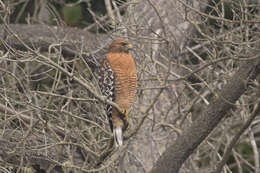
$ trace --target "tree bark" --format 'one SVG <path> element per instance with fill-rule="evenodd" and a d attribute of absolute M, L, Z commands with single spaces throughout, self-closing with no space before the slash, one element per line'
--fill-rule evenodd
<path fill-rule="evenodd" d="M 260 72 L 260 58 L 258 55 L 254 60 L 248 61 L 242 65 L 238 71 L 216 96 L 212 102 L 204 112 L 193 122 L 191 126 L 184 130 L 182 134 L 171 144 L 160 157 L 154 166 L 150 173 L 177 173 L 182 165 L 185 161 L 202 142 L 218 124 L 221 120 L 245 91 L 246 91 L 249 83 L 256 78 L 256 77 Z"/>
<path fill-rule="evenodd" d="M 20 37 L 26 45 L 33 49 L 41 49 L 41 51 L 48 51 L 50 46 L 50 45 L 61 46 L 62 50 L 63 57 L 73 57 L 84 53 L 88 55 L 92 53 L 91 51 L 97 50 L 97 46 L 101 46 L 97 43 L 103 41 L 108 37 L 106 35 L 98 34 L 94 34 L 86 30 L 68 27 L 61 27 L 42 25 L 31 25 L 13 24 L 8 25 L 9 29 Z M 17 40 L 9 31 L 5 25 L 0 25 L 0 39 L 4 41 L 0 45 L 0 50 L 12 48 L 19 50 L 26 50 L 26 47 Z"/>

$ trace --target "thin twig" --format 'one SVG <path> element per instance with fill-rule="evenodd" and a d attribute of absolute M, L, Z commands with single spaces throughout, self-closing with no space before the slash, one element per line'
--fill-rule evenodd
<path fill-rule="evenodd" d="M 222 171 L 223 167 L 228 159 L 230 154 L 231 154 L 233 148 L 236 144 L 241 136 L 244 132 L 250 125 L 256 116 L 259 115 L 260 111 L 260 99 L 256 104 L 253 112 L 246 122 L 239 131 L 233 138 L 227 148 L 226 151 L 223 156 L 222 159 L 217 166 L 216 171 L 215 169 L 214 173 L 220 173 Z"/>

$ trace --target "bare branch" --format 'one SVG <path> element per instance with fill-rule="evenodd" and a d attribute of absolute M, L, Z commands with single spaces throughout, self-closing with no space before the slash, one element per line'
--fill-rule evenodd
<path fill-rule="evenodd" d="M 200 116 L 194 121 L 190 127 L 183 131 L 183 135 L 178 137 L 174 143 L 164 152 L 156 163 L 151 173 L 155 173 L 159 172 L 164 173 L 170 172 L 177 173 L 184 162 L 192 153 L 198 146 L 210 133 L 218 124 L 225 115 L 233 106 L 233 105 L 246 90 L 249 83 L 256 78 L 256 77 L 260 72 L 260 60 L 259 59 L 247 62 L 241 66 L 239 70 L 229 81 L 217 95 L 214 100 Z"/>

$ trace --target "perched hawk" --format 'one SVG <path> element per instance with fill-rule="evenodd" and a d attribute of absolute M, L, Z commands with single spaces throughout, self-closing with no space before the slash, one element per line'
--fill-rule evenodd
<path fill-rule="evenodd" d="M 100 70 L 101 76 L 99 83 L 101 90 L 102 94 L 106 96 L 110 100 L 116 103 L 120 106 L 122 112 L 118 112 L 117 110 L 110 105 L 106 105 L 106 112 L 109 122 L 111 130 L 112 130 L 116 146 L 120 146 L 123 145 L 123 137 L 122 132 L 127 128 L 128 124 L 128 118 L 127 111 L 130 107 L 133 101 L 136 92 L 137 76 L 136 68 L 134 60 L 129 51 L 133 46 L 126 41 L 122 39 L 118 39 L 113 41 L 109 48 L 108 52 L 105 56 L 104 61 Z"/>

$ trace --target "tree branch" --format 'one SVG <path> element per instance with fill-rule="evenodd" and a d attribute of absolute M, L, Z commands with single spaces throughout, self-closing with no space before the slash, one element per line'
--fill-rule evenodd
<path fill-rule="evenodd" d="M 67 28 L 61 27 L 52 27 L 45 25 L 32 25 L 12 24 L 7 25 L 18 37 L 22 39 L 24 43 L 34 50 L 39 48 L 43 51 L 48 51 L 50 45 L 57 43 L 57 44 L 61 44 L 62 48 L 62 53 L 64 57 L 73 57 L 80 54 L 80 53 L 87 56 L 92 54 L 94 50 L 97 50 L 98 44 L 98 40 L 106 40 L 107 36 L 100 34 L 97 35 L 85 30 L 75 28 L 65 27 Z M 4 42 L 6 42 L 9 46 L 18 50 L 27 50 L 25 46 L 18 41 L 14 35 L 7 34 L 8 31 L 4 25 L 0 25 L 0 39 L 2 43 L 0 45 L 0 51 L 7 48 Z M 83 45 L 84 52 L 78 50 L 82 48 L 82 44 Z"/>
<path fill-rule="evenodd" d="M 250 125 L 257 115 L 259 115 L 260 110 L 260 102 L 258 101 L 259 103 L 256 103 L 255 109 L 254 110 L 252 114 L 248 119 L 246 122 L 239 131 L 233 138 L 225 152 L 222 158 L 222 159 L 217 166 L 217 168 L 214 173 L 220 173 L 222 170 L 229 157 L 231 152 L 232 152 L 232 149 L 240 138 L 240 137 Z"/>
<path fill-rule="evenodd" d="M 235 103 L 246 90 L 248 85 L 250 81 L 255 79 L 260 72 L 260 61 L 259 56 L 254 60 L 248 61 L 243 64 L 238 71 L 229 81 L 217 95 L 215 98 L 205 111 L 195 120 L 191 126 L 184 130 L 182 135 L 177 138 L 175 142 L 171 145 L 166 150 L 160 157 L 150 173 L 166 173 L 170 172 L 173 173 L 177 173 L 184 162 L 202 142 L 218 124 L 228 111 L 233 107 Z"/>
<path fill-rule="evenodd" d="M 26 50 L 36 54 L 39 57 L 45 60 L 48 64 L 62 72 L 69 77 L 85 88 L 96 98 L 102 102 L 110 104 L 120 112 L 122 111 L 119 106 L 113 102 L 109 101 L 106 97 L 101 95 L 92 89 L 90 85 L 87 84 L 87 82 L 82 80 L 68 71 L 60 65 L 56 63 L 56 62 L 41 54 L 36 51 L 35 48 L 40 48 L 47 51 L 53 42 L 57 42 L 58 41 L 62 42 L 62 49 L 63 54 L 72 57 L 80 54 L 77 50 L 83 43 L 87 43 L 92 46 L 95 42 L 92 34 L 86 31 L 78 29 L 72 28 L 60 28 L 58 31 L 57 27 L 50 27 L 43 25 L 29 25 L 29 27 L 26 25 L 9 25 L 5 27 L 0 25 L 0 38 L 4 38 L 5 33 L 4 31 L 9 32 L 8 36 L 5 40 L 1 46 L 0 44 L 0 49 L 2 49 L 3 45 L 22 50 Z M 86 55 L 90 57 L 91 53 L 88 53 Z M 3 32 L 1 29 L 2 26 L 4 30 Z M 18 30 L 22 30 L 22 32 L 18 32 Z M 4 42 L 8 42 L 7 46 Z M 72 41 L 68 40 L 74 40 Z"/>

